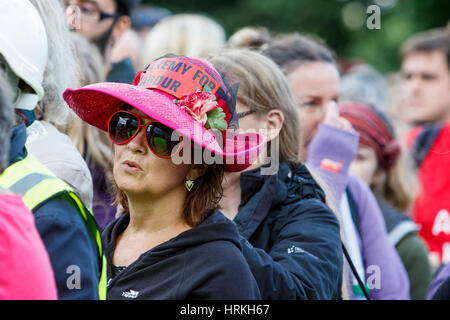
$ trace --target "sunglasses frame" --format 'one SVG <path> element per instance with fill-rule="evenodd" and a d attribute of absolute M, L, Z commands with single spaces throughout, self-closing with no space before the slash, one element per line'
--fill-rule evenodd
<path fill-rule="evenodd" d="M 120 15 L 120 14 L 116 12 L 112 13 L 106 13 L 100 10 L 100 9 L 96 3 L 95 6 L 95 10 L 97 11 L 99 15 L 97 19 L 86 19 L 86 18 L 83 20 L 88 22 L 95 23 L 93 22 L 98 23 L 106 19 L 110 19 L 111 18 L 116 19 L 121 16 Z M 80 8 L 80 4 L 79 3 L 75 4 L 71 4 L 64 1 L 63 3 L 64 7 L 64 11 L 67 11 L 68 8 L 74 6 Z M 80 18 L 83 19 L 82 16 L 81 14 Z"/>
<path fill-rule="evenodd" d="M 137 114 L 130 111 L 121 110 L 113 113 L 109 118 L 107 123 L 108 125 L 108 134 L 109 138 L 114 144 L 119 145 L 125 145 L 131 141 L 139 134 L 141 127 L 145 127 L 145 137 L 146 143 L 151 152 L 157 156 L 157 157 L 165 159 L 169 159 L 175 154 L 179 151 L 182 145 L 183 137 L 180 135 L 179 143 L 176 151 L 167 156 L 161 155 L 154 151 L 149 142 L 147 136 L 147 130 L 149 125 L 153 123 L 162 123 L 158 121 L 154 120 L 147 116 L 142 116 Z M 111 136 L 110 129 L 110 122 L 113 117 L 119 113 L 125 113 L 130 114 L 137 118 L 139 123 L 138 127 L 135 133 L 129 139 L 122 143 L 118 143 L 113 140 Z M 147 124 L 143 124 L 142 117 L 151 121 Z"/>

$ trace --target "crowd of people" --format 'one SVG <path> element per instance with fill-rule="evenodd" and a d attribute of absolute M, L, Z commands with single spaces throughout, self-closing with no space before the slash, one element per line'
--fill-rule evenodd
<path fill-rule="evenodd" d="M 228 37 L 221 25 L 209 16 L 198 14 L 175 14 L 164 8 L 141 4 L 135 0 L 0 0 L 0 263 L 0 299 L 31 299 L 260 300 L 401 300 L 450 299 L 450 85 L 450 25 L 412 35 L 399 49 L 400 71 L 386 75 L 364 62 L 345 61 L 320 38 L 298 32 L 275 34 L 264 27 L 244 26 Z"/>

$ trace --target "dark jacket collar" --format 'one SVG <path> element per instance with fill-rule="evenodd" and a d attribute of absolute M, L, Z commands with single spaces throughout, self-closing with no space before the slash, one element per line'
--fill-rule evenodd
<path fill-rule="evenodd" d="M 13 128 L 10 135 L 9 156 L 9 166 L 18 161 L 26 157 L 27 153 L 25 146 L 26 141 L 27 137 L 27 133 L 25 124 L 19 124 Z"/>
<path fill-rule="evenodd" d="M 241 193 L 241 203 L 238 209 L 238 213 L 234 220 L 242 236 L 248 239 L 266 217 L 272 206 L 274 199 L 276 199 L 275 194 L 278 188 L 278 174 L 265 176 L 261 175 L 259 169 L 254 170 L 241 173 L 240 179 Z"/>
<path fill-rule="evenodd" d="M 383 215 L 388 233 L 401 223 L 407 221 L 411 221 L 411 219 L 400 211 L 391 205 L 381 197 L 376 197 L 377 201 Z"/>
<path fill-rule="evenodd" d="M 109 82 L 113 82 L 132 83 L 134 79 L 135 73 L 132 61 L 129 57 L 126 58 L 118 62 L 111 63 L 111 70 L 108 75 L 107 77 L 107 81 Z"/>
<path fill-rule="evenodd" d="M 255 169 L 241 173 L 240 179 L 241 193 L 241 202 L 238 213 L 234 220 L 242 236 L 248 240 L 261 223 L 276 206 L 289 201 L 298 201 L 303 198 L 308 197 L 318 197 L 321 201 L 325 202 L 325 195 L 318 185 L 314 180 L 308 170 L 303 164 L 293 165 L 286 163 L 281 163 L 278 172 L 273 175 L 261 175 L 260 168 Z"/>
<path fill-rule="evenodd" d="M 190 247 L 200 246 L 208 242 L 219 241 L 228 241 L 232 243 L 241 250 L 241 245 L 239 241 L 239 235 L 234 224 L 218 210 L 210 215 L 202 222 L 197 226 L 191 229 L 186 230 L 175 237 L 155 247 L 143 255 L 155 257 L 156 256 L 162 257 L 170 255 Z M 127 213 L 120 217 L 107 226 L 102 233 L 102 238 L 105 248 L 106 253 L 112 262 L 112 257 L 115 250 L 117 238 L 125 231 L 130 221 L 130 215 Z"/>

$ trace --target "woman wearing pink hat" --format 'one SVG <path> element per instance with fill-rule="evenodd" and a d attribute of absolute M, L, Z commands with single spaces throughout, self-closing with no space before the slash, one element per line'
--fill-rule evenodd
<path fill-rule="evenodd" d="M 217 71 L 207 62 L 189 57 L 168 55 L 152 62 L 146 69 L 137 74 L 133 84 L 103 83 L 89 85 L 80 89 L 67 89 L 63 96 L 70 107 L 86 122 L 108 132 L 113 143 L 115 153 L 113 174 L 117 190 L 116 202 L 122 205 L 126 213 L 106 227 L 102 235 L 108 262 L 108 299 L 260 299 L 259 289 L 243 256 L 236 226 L 218 211 L 224 171 L 242 170 L 250 166 L 257 157 L 264 143 L 264 137 L 257 134 L 228 133 L 227 129 L 236 128 L 235 93 L 225 83 Z"/>

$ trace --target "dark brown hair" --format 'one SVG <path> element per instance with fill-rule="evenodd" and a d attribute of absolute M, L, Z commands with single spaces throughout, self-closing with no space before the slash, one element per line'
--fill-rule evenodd
<path fill-rule="evenodd" d="M 410 38 L 406 41 L 402 47 L 400 53 L 402 61 L 409 55 L 413 53 L 421 52 L 425 52 L 440 51 L 445 55 L 448 69 L 450 70 L 450 25 L 446 28 L 439 28 L 426 31 L 415 35 Z"/>
<path fill-rule="evenodd" d="M 203 220 L 216 211 L 220 209 L 219 202 L 221 200 L 223 193 L 222 182 L 224 174 L 224 164 L 213 164 L 208 166 L 206 173 L 195 181 L 194 186 L 190 192 L 186 190 L 187 194 L 184 207 L 184 218 L 187 224 L 194 227 L 201 223 Z"/>
<path fill-rule="evenodd" d="M 331 50 L 326 47 L 322 40 L 317 37 L 302 35 L 295 33 L 278 36 L 271 41 L 269 45 L 263 46 L 261 49 L 262 53 L 270 58 L 287 74 L 299 65 L 303 63 L 321 61 L 330 63 L 336 66 L 336 61 Z"/>

